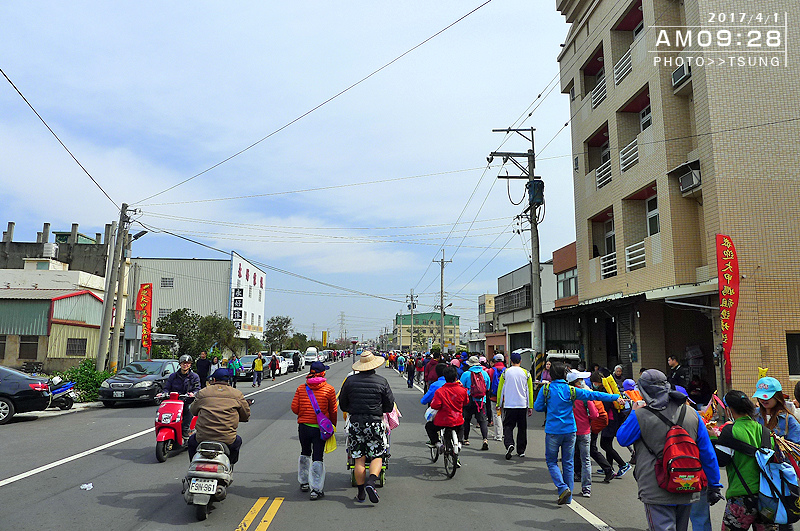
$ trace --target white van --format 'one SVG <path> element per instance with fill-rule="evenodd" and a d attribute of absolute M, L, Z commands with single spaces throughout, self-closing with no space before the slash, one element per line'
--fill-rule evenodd
<path fill-rule="evenodd" d="M 306 364 L 309 364 L 316 361 L 319 361 L 319 355 L 318 351 L 316 347 L 308 347 L 305 353 L 304 357 Z"/>

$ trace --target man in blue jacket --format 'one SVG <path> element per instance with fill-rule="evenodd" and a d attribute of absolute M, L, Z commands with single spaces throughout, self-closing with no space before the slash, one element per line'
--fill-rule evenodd
<path fill-rule="evenodd" d="M 480 427 L 483 440 L 481 450 L 485 451 L 489 449 L 488 442 L 487 393 L 490 387 L 490 380 L 487 372 L 483 369 L 477 356 L 470 356 L 466 362 L 469 367 L 460 377 L 460 381 L 468 391 L 470 400 L 463 412 L 464 418 L 464 445 L 469 445 L 469 435 L 472 418 L 475 417 Z M 472 389 L 472 374 L 484 381 L 484 388 L 482 394 L 477 390 Z"/>
<path fill-rule="evenodd" d="M 552 381 L 541 389 L 534 404 L 534 410 L 546 413 L 545 429 L 546 439 L 546 462 L 552 479 L 559 493 L 558 505 L 570 504 L 574 478 L 574 451 L 577 429 L 573 412 L 573 403 L 576 398 L 581 400 L 622 401 L 620 395 L 604 393 L 571 386 L 566 381 L 567 366 L 559 361 L 551 364 L 550 373 Z M 562 471 L 558 465 L 559 450 L 561 451 Z"/>

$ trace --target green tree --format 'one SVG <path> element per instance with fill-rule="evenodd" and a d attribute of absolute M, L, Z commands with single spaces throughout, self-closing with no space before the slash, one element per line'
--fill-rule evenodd
<path fill-rule="evenodd" d="M 288 348 L 303 351 L 305 351 L 308 345 L 308 340 L 306 335 L 298 332 L 295 332 L 292 337 L 288 339 Z"/>
<path fill-rule="evenodd" d="M 265 350 L 265 345 L 255 336 L 251 336 L 246 340 L 247 353 L 256 353 Z"/>
<path fill-rule="evenodd" d="M 282 351 L 289 336 L 293 330 L 291 317 L 286 316 L 273 316 L 266 321 L 263 336 L 264 342 L 273 350 Z"/>
<path fill-rule="evenodd" d="M 197 353 L 202 350 L 207 350 L 214 344 L 222 350 L 227 349 L 231 351 L 236 352 L 242 349 L 244 345 L 243 341 L 238 338 L 238 331 L 233 322 L 229 319 L 216 313 L 200 318 L 197 326 L 198 332 L 197 344 L 199 348 Z"/>
<path fill-rule="evenodd" d="M 441 353 L 441 345 L 438 343 L 434 343 L 431 348 L 431 353 L 432 355 L 438 352 L 439 353 Z"/>
<path fill-rule="evenodd" d="M 424 335 L 420 329 L 416 328 L 414 330 L 414 338 L 413 344 L 417 346 L 416 350 L 419 351 L 425 350 L 427 345 L 427 339 Z"/>
<path fill-rule="evenodd" d="M 167 315 L 158 319 L 156 324 L 158 333 L 174 334 L 179 342 L 178 355 L 190 354 L 194 357 L 199 353 L 198 348 L 198 340 L 199 324 L 202 318 L 190 309 L 185 308 L 172 311 Z"/>

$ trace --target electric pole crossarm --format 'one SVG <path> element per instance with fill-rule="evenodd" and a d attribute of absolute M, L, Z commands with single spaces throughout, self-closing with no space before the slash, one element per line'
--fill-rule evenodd
<path fill-rule="evenodd" d="M 495 156 L 500 157 L 507 157 L 511 158 L 516 157 L 528 157 L 530 153 L 524 152 L 525 153 L 507 152 L 492 152 L 491 151 L 490 156 L 495 157 Z"/>

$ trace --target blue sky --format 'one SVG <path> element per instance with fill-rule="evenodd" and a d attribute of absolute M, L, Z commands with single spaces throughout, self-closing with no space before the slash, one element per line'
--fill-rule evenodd
<path fill-rule="evenodd" d="M 551 1 L 493 0 L 448 30 L 309 115 L 224 164 L 164 194 L 136 205 L 143 212 L 135 217 L 148 226 L 168 230 L 297 274 L 384 298 L 356 296 L 279 273 L 267 273 L 266 315 L 289 315 L 303 334 L 328 329 L 338 337 L 341 311 L 349 334 L 373 337 L 390 325 L 411 287 L 420 294 L 418 311 L 430 311 L 438 302 L 440 245 L 453 262 L 445 268 L 446 301 L 462 319 L 462 330 L 477 323 L 477 295 L 496 291 L 496 278 L 528 261 L 528 233 L 513 234 L 514 218 L 524 206 L 514 206 L 524 195 L 522 182 L 498 180 L 499 165 L 485 170 L 487 154 L 499 147 L 505 136 L 490 130 L 517 124 L 558 73 L 556 58 L 568 28 Z M 136 203 L 208 168 L 275 131 L 402 54 L 480 5 L 482 1 L 318 2 L 301 0 L 293 2 L 140 2 L 136 3 L 68 2 L 4 3 L 0 9 L 0 45 L 4 51 L 1 67 L 116 203 Z M 118 216 L 113 206 L 62 149 L 4 78 L 0 95 L 0 223 L 16 221 L 15 241 L 32 241 L 45 220 L 57 231 L 79 222 L 81 232 L 92 235 Z M 521 127 L 536 127 L 537 147 L 556 137 L 540 156 L 536 171 L 546 182 L 547 216 L 540 227 L 542 259 L 574 240 L 574 220 L 567 98 L 556 86 Z M 134 243 L 133 256 L 220 257 L 224 255 L 164 234 L 150 233 Z M 526 151 L 530 145 L 514 136 L 503 145 L 503 150 Z M 387 182 L 291 193 L 282 193 L 383 180 Z M 219 202 L 217 198 L 274 194 Z"/>

